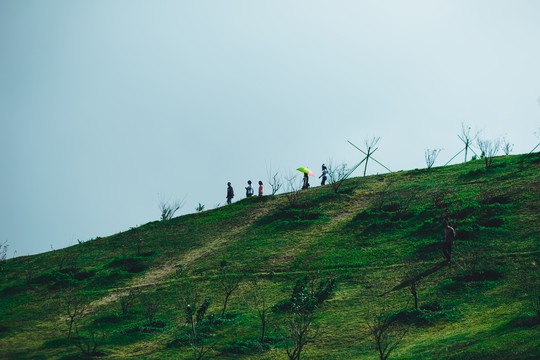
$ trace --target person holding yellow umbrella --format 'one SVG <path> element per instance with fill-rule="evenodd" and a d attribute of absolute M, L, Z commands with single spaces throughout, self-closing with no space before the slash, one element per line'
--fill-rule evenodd
<path fill-rule="evenodd" d="M 309 180 L 308 175 L 313 176 L 314 176 L 314 172 L 309 169 L 304 167 L 301 167 L 297 169 L 297 170 L 303 173 L 304 173 L 303 184 L 302 189 L 306 189 L 309 188 Z"/>

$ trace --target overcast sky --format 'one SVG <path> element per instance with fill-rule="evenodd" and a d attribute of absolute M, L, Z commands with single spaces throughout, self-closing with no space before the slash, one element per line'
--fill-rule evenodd
<path fill-rule="evenodd" d="M 515 146 L 513 153 L 529 153 L 540 140 L 535 134 L 540 125 L 540 1 L 432 1 L 136 1 L 0 0 L 0 240 L 9 242 L 8 256 L 32 254 L 60 248 L 99 236 L 104 237 L 159 219 L 159 200 L 187 199 L 178 214 L 193 213 L 199 202 L 209 209 L 225 204 L 226 182 L 231 181 L 236 193 L 235 202 L 243 197 L 247 180 L 267 182 L 268 166 L 288 176 L 301 166 L 310 167 L 319 177 L 322 162 L 356 164 L 363 156 L 346 141 L 361 145 L 366 137 L 381 136 L 375 158 L 394 171 L 425 167 L 424 149 L 443 148 L 436 165 L 442 165 L 463 148 L 457 136 L 463 123 L 481 131 L 484 138 L 504 137 Z M 387 170 L 373 163 L 368 173 L 383 173 Z M 461 155 L 453 163 L 464 161 Z"/>

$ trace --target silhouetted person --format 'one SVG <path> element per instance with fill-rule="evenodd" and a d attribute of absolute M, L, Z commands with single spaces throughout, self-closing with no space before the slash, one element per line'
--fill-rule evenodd
<path fill-rule="evenodd" d="M 328 172 L 326 167 L 324 163 L 322 166 L 322 175 L 318 178 L 322 178 L 321 187 L 323 184 L 324 186 L 327 179 L 327 174 Z"/>
<path fill-rule="evenodd" d="M 253 194 L 253 188 L 251 184 L 252 184 L 251 180 L 248 180 L 248 186 L 244 189 L 246 189 L 246 197 L 251 197 Z"/>
<path fill-rule="evenodd" d="M 455 231 L 447 222 L 445 229 L 445 239 L 442 246 L 443 254 L 444 255 L 447 262 L 451 262 L 451 255 L 453 243 L 455 239 Z"/>
<path fill-rule="evenodd" d="M 227 190 L 227 197 L 226 195 L 227 200 L 227 204 L 231 204 L 232 199 L 234 196 L 234 191 L 232 187 L 230 182 L 228 182 L 227 185 L 228 185 Z"/>
<path fill-rule="evenodd" d="M 304 173 L 303 184 L 302 189 L 306 189 L 309 188 L 310 185 L 309 184 L 308 174 L 306 173 Z"/>

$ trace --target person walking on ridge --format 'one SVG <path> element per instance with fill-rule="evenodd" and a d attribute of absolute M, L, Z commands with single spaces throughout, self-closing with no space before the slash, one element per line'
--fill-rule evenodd
<path fill-rule="evenodd" d="M 230 182 L 228 182 L 227 185 L 228 185 L 227 190 L 227 194 L 226 198 L 227 200 L 227 204 L 231 204 L 232 199 L 234 196 L 234 191 L 232 187 Z"/>
<path fill-rule="evenodd" d="M 263 185 L 262 181 L 257 182 L 259 183 L 258 195 L 261 196 L 263 196 Z"/>
<path fill-rule="evenodd" d="M 321 186 L 325 185 L 325 183 L 327 179 L 327 174 L 328 172 L 326 167 L 325 164 L 322 164 L 322 175 L 318 178 L 322 178 Z"/>
<path fill-rule="evenodd" d="M 251 184 L 252 184 L 251 180 L 248 180 L 248 186 L 244 189 L 246 189 L 246 197 L 250 197 L 252 196 L 254 191 L 253 192 L 253 188 Z"/>
<path fill-rule="evenodd" d="M 302 190 L 303 189 L 308 189 L 310 185 L 309 184 L 308 173 L 304 173 L 303 182 Z"/>

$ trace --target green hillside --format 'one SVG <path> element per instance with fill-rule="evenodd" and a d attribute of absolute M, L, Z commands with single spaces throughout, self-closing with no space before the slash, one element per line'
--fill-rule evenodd
<path fill-rule="evenodd" d="M 347 179 L 336 193 L 331 185 L 275 196 L 254 197 L 212 210 L 147 224 L 116 235 L 90 240 L 62 250 L 4 261 L 0 275 L 0 359 L 76 359 L 96 357 L 111 359 L 183 359 L 202 358 L 237 359 L 294 359 L 294 340 L 289 330 L 304 330 L 302 339 L 308 340 L 297 359 L 379 359 L 373 329 L 382 329 L 380 340 L 382 351 L 392 349 L 388 359 L 540 359 L 539 223 L 540 197 L 540 154 L 498 157 L 487 170 L 482 159 L 458 165 Z M 457 231 L 451 263 L 445 262 L 441 251 L 446 217 Z M 263 339 L 261 318 L 266 320 Z M 71 335 L 69 314 L 73 315 Z"/>

